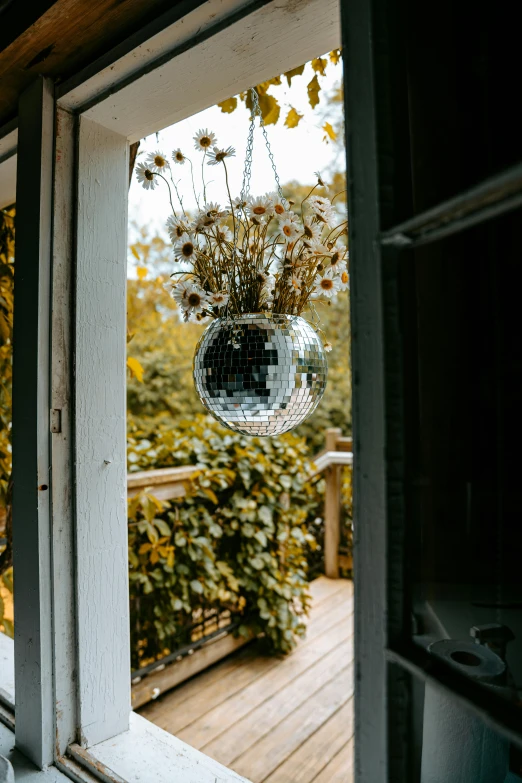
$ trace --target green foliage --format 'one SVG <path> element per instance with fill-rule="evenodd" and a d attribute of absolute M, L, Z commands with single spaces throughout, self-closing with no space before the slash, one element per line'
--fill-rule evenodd
<path fill-rule="evenodd" d="M 144 493 L 129 502 L 129 549 L 131 604 L 132 664 L 134 670 L 171 651 L 174 636 L 191 624 L 199 609 L 215 607 L 229 609 L 241 617 L 240 633 L 264 633 L 276 651 L 288 652 L 305 630 L 303 619 L 309 605 L 307 555 L 316 543 L 307 528 L 323 505 L 317 481 L 310 481 L 308 449 L 304 440 L 290 434 L 271 439 L 246 437 L 225 429 L 208 416 L 197 415 L 192 420 L 161 428 L 146 439 L 139 430 L 129 436 L 129 459 L 132 470 L 192 464 L 197 468 L 185 497 L 167 504 L 160 503 L 149 493 Z"/>

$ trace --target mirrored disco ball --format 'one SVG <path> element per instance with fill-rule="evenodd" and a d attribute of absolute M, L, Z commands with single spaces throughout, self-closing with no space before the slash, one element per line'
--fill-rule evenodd
<path fill-rule="evenodd" d="M 310 324 L 299 316 L 263 314 L 246 314 L 232 319 L 216 319 L 207 327 L 196 348 L 193 367 L 195 386 L 203 404 L 216 419 L 228 428 L 247 435 L 269 436 L 289 431 L 305 420 L 316 408 L 324 393 L 327 377 L 327 362 L 321 339 Z"/>

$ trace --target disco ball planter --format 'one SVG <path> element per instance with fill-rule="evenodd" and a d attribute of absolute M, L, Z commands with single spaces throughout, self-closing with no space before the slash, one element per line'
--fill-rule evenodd
<path fill-rule="evenodd" d="M 253 436 L 271 436 L 286 432 L 296 427 L 312 414 L 323 396 L 327 379 L 327 362 L 320 337 L 309 323 L 301 317 L 282 314 L 254 313 L 237 316 L 233 319 L 219 318 L 211 322 L 199 340 L 194 357 L 193 371 L 196 390 L 205 408 L 223 425 L 240 433 Z"/>

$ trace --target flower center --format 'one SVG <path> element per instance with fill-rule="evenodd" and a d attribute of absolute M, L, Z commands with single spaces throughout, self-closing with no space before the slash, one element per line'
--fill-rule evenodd
<path fill-rule="evenodd" d="M 340 254 L 339 252 L 335 252 L 332 256 L 331 261 L 331 265 L 334 266 L 339 262 L 340 258 Z"/>
<path fill-rule="evenodd" d="M 283 229 L 283 233 L 287 236 L 291 236 L 292 234 L 292 230 L 290 226 L 284 226 Z"/>
<path fill-rule="evenodd" d="M 304 228 L 304 233 L 307 238 L 313 238 L 313 232 L 311 228 L 307 225 L 305 225 Z"/>
<path fill-rule="evenodd" d="M 220 152 L 215 155 L 215 159 L 220 162 L 222 162 L 226 156 L 226 154 L 223 150 L 222 152 Z"/>
<path fill-rule="evenodd" d="M 283 214 L 285 210 L 283 206 L 280 204 L 276 204 L 274 207 L 275 212 L 278 214 Z"/>
<path fill-rule="evenodd" d="M 156 166 L 160 167 L 164 167 L 166 164 L 166 160 L 160 155 L 156 155 L 154 159 L 154 162 Z"/>
<path fill-rule="evenodd" d="M 209 137 L 207 136 L 202 136 L 200 140 L 200 145 L 205 148 L 209 147 L 211 145 L 211 141 Z"/>
<path fill-rule="evenodd" d="M 201 297 L 198 293 L 194 292 L 190 293 L 187 300 L 190 307 L 196 307 L 200 305 L 201 301 Z"/>
<path fill-rule="evenodd" d="M 145 178 L 149 181 L 153 181 L 154 177 L 154 174 L 148 169 L 146 169 L 144 173 Z"/>
<path fill-rule="evenodd" d="M 176 155 L 176 160 L 181 161 L 182 161 L 184 157 L 182 153 L 181 152 L 177 152 Z"/>
<path fill-rule="evenodd" d="M 263 206 L 259 205 L 259 206 L 254 207 L 253 212 L 254 214 L 259 215 L 265 214 L 266 210 L 267 209 Z"/>
<path fill-rule="evenodd" d="M 186 242 L 182 247 L 182 253 L 185 257 L 189 257 L 193 254 L 194 248 L 193 244 L 190 242 Z"/>
<path fill-rule="evenodd" d="M 327 278 L 323 278 L 321 281 L 321 287 L 325 290 L 331 290 L 333 287 L 333 282 L 331 279 Z"/>
<path fill-rule="evenodd" d="M 349 276 L 347 272 L 345 270 L 341 275 L 341 280 L 343 284 L 347 283 L 349 279 Z"/>
<path fill-rule="evenodd" d="M 184 233 L 182 228 L 179 226 L 178 225 L 175 229 L 175 234 L 176 232 L 177 237 L 181 238 L 182 234 Z"/>

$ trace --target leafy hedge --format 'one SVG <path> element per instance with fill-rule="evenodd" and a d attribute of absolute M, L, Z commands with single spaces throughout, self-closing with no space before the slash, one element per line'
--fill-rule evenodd
<path fill-rule="evenodd" d="M 172 651 L 176 634 L 190 623 L 194 612 L 203 607 L 227 608 L 241 617 L 240 633 L 264 632 L 276 651 L 288 652 L 305 630 L 303 619 L 309 607 L 307 555 L 317 544 L 307 529 L 322 507 L 321 481 L 310 481 L 308 449 L 304 440 L 290 434 L 271 439 L 249 438 L 226 430 L 207 416 L 199 415 L 193 419 L 145 438 L 140 431 L 130 432 L 128 441 L 130 470 L 192 464 L 199 470 L 187 485 L 187 496 L 168 503 L 160 503 L 147 491 L 129 502 L 129 549 L 131 604 L 132 669 L 140 668 Z"/>

